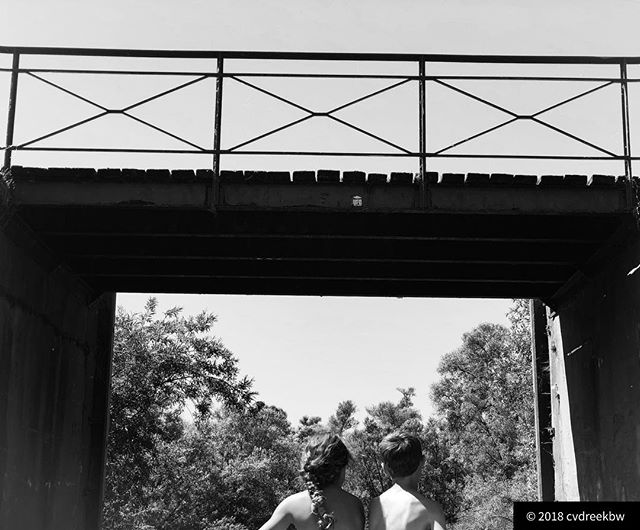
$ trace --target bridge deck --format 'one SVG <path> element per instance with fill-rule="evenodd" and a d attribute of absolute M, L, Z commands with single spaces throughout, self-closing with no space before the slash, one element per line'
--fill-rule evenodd
<path fill-rule="evenodd" d="M 575 274 L 590 275 L 599 251 L 631 218 L 631 202 L 623 179 L 609 176 L 558 176 L 429 174 L 426 197 L 411 174 L 385 175 L 330 171 L 307 172 L 221 172 L 220 190 L 213 190 L 210 171 L 47 169 L 13 167 L 14 195 L 21 216 L 61 260 L 97 290 L 162 292 L 391 296 L 518 297 L 552 298 Z M 217 197 L 215 211 L 210 208 L 211 197 Z"/>

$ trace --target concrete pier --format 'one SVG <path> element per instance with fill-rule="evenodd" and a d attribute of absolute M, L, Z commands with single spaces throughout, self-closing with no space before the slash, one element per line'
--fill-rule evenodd
<path fill-rule="evenodd" d="M 115 294 L 98 295 L 69 271 L 39 242 L 37 237 L 15 216 L 5 215 L 4 226 L 0 226 L 0 528 L 27 530 L 82 530 L 98 528 L 101 509 Z"/>
<path fill-rule="evenodd" d="M 629 228 L 628 232 L 599 253 L 598 262 L 552 303 L 553 309 L 547 310 L 550 354 L 552 417 L 556 496 L 557 500 L 618 501 L 640 501 L 640 235 L 635 228 Z"/>

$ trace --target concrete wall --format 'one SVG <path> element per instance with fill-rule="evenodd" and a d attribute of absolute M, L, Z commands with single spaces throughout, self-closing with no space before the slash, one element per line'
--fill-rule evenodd
<path fill-rule="evenodd" d="M 98 528 L 100 516 L 115 294 L 106 294 L 98 297 L 54 260 L 36 241 L 32 234 L 14 217 L 4 226 L 0 226 L 0 528 L 28 530 L 80 530 Z"/>
<path fill-rule="evenodd" d="M 613 248 L 596 272 L 561 299 L 555 311 L 548 311 L 551 373 L 552 421 L 555 432 L 554 447 L 556 498 L 560 500 L 640 500 L 640 267 L 640 234 L 634 232 L 623 244 Z"/>

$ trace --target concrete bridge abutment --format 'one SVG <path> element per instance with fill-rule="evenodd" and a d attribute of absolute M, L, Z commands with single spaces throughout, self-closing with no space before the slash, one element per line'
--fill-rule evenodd
<path fill-rule="evenodd" d="M 627 230 L 623 238 L 600 254 L 597 265 L 588 268 L 596 272 L 584 274 L 551 303 L 546 312 L 550 376 L 551 433 L 555 476 L 546 478 L 554 483 L 556 500 L 613 501 L 640 501 L 640 233 L 634 227 Z"/>
<path fill-rule="evenodd" d="M 10 215 L 6 207 L 0 206 L 0 264 L 0 528 L 30 530 L 81 530 L 98 528 L 101 512 L 115 298 L 113 293 L 98 295 L 60 264 L 17 217 Z"/>

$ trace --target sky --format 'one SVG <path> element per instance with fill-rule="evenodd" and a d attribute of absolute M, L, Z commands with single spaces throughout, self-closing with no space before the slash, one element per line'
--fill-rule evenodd
<path fill-rule="evenodd" d="M 2 39 L 7 45 L 117 47 L 128 48 L 255 50 L 460 53 L 564 54 L 593 55 L 638 54 L 640 44 L 635 30 L 640 8 L 637 0 L 539 0 L 534 3 L 517 0 L 373 0 L 361 1 L 339 0 L 190 0 L 178 2 L 167 0 L 112 0 L 108 2 L 89 2 L 82 0 L 24 0 L 17 2 L 3 0 Z"/>
<path fill-rule="evenodd" d="M 304 415 L 315 415 L 327 420 L 340 401 L 351 400 L 357 404 L 359 420 L 364 417 L 366 407 L 385 401 L 399 401 L 400 395 L 396 388 L 416 388 L 415 404 L 427 418 L 432 411 L 429 395 L 430 384 L 438 379 L 437 368 L 441 355 L 460 347 L 462 334 L 471 330 L 481 322 L 508 323 L 505 316 L 511 300 L 324 297 L 200 295 L 190 296 L 165 294 L 158 297 L 161 311 L 176 306 L 183 307 L 184 314 L 195 314 L 205 309 L 219 316 L 212 330 L 236 356 L 242 373 L 254 378 L 254 388 L 265 403 L 283 408 L 294 422 Z M 136 294 L 118 294 L 117 303 L 129 311 L 141 311 L 148 296 Z"/>
<path fill-rule="evenodd" d="M 498 0 L 366 0 L 302 0 L 276 1 L 254 0 L 151 0 L 95 2 L 62 0 L 55 1 L 0 0 L 0 44 L 28 46 L 280 51 L 325 51 L 472 54 L 588 55 L 640 55 L 637 22 L 640 18 L 640 0 L 540 0 L 533 2 Z M 207 309 L 220 316 L 214 331 L 238 357 L 242 371 L 255 378 L 255 386 L 264 401 L 283 407 L 294 421 L 303 414 L 316 414 L 326 418 L 340 400 L 352 398 L 360 409 L 383 400 L 399 398 L 396 387 L 417 387 L 416 403 L 427 416 L 430 412 L 428 389 L 435 377 L 439 356 L 460 346 L 461 334 L 486 321 L 505 323 L 508 300 L 392 299 L 162 295 L 160 307 L 182 306 L 187 314 Z M 33 134 L 46 132 L 44 115 L 52 121 L 48 129 L 85 115 L 89 110 L 32 80 L 22 80 L 17 135 L 26 141 Z M 448 94 L 439 101 L 437 89 L 429 87 L 429 124 L 438 134 L 429 134 L 429 142 L 449 142 L 478 129 L 480 118 L 495 119 L 486 108 Z M 577 101 L 573 118 L 580 129 L 589 132 L 600 145 L 619 144 L 619 137 L 607 117 L 619 124 L 619 95 L 600 92 L 602 98 Z M 207 136 L 211 114 L 198 113 L 197 97 L 209 97 L 211 87 L 203 83 L 186 95 L 187 100 L 168 100 L 171 125 L 176 131 Z M 42 154 L 34 159 L 17 159 L 17 163 L 146 167 L 156 164 L 168 167 L 201 167 L 202 159 L 147 160 L 140 157 L 74 159 Z M 225 141 L 241 140 L 252 126 L 254 134 L 268 128 L 267 117 L 284 112 L 280 106 L 268 110 L 264 101 L 246 99 L 239 108 L 254 119 L 233 119 L 233 106 L 226 110 Z M 539 84 L 513 88 L 501 93 L 511 105 L 531 105 L 534 96 L 541 99 L 532 108 L 532 112 L 569 93 L 564 86 Z M 376 109 L 362 110 L 352 118 L 364 120 L 373 128 L 385 124 L 396 141 L 405 141 L 406 127 L 400 118 L 409 99 L 400 92 L 391 117 Z M 96 100 L 117 106 L 144 96 L 149 87 L 135 86 L 122 90 L 102 79 L 92 84 L 71 86 L 78 91 L 97 90 Z M 115 122 L 106 121 L 105 130 L 88 129 L 66 139 L 70 142 L 98 137 L 138 139 L 148 132 L 117 130 Z M 506 162 L 474 163 L 446 160 L 430 167 L 437 170 L 510 170 Z M 118 296 L 118 303 L 130 310 L 140 310 L 148 294 Z M 341 91 L 320 87 L 307 91 L 302 87 L 303 96 L 323 97 L 328 106 Z M 513 137 L 508 133 L 496 138 L 492 147 L 512 148 Z M 239 86 L 224 91 L 230 101 L 243 95 Z M 266 161 L 226 160 L 227 167 Z M 318 132 L 309 134 L 312 141 L 337 137 Z M 310 160 L 313 167 L 331 166 L 327 160 Z M 536 137 L 545 148 L 560 141 Z M 567 117 L 560 114 L 551 117 L 563 125 Z M 6 74 L 0 98 L 6 102 Z M 524 168 L 540 172 L 544 167 L 528 165 Z"/>

